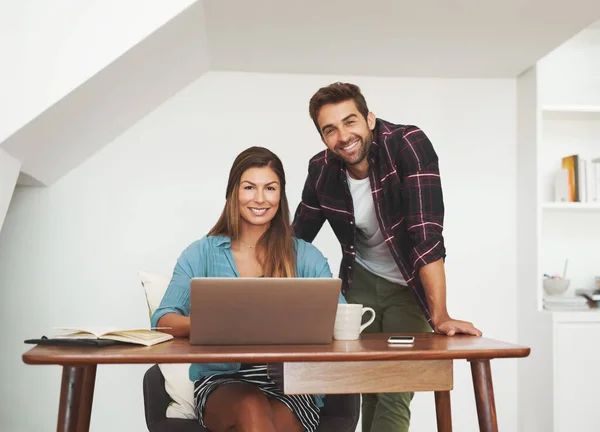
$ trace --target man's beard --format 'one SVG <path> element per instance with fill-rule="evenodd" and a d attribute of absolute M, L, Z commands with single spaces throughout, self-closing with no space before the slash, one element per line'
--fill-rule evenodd
<path fill-rule="evenodd" d="M 344 147 L 348 145 L 348 142 L 336 147 L 338 147 L 334 153 L 339 159 L 347 165 L 350 166 L 358 164 L 364 160 L 368 153 L 372 138 L 371 132 L 364 140 L 362 136 L 357 136 L 359 140 L 358 147 L 358 156 L 351 159 L 347 158 L 343 153 L 345 151 L 339 149 L 340 147 Z M 354 141 L 356 137 L 353 137 L 350 141 Z"/>

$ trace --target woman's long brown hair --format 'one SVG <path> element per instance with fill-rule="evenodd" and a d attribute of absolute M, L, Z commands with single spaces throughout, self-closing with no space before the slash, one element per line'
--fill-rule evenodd
<path fill-rule="evenodd" d="M 278 177 L 280 184 L 280 201 L 278 210 L 266 232 L 260 238 L 256 247 L 256 252 L 265 277 L 296 277 L 296 255 L 293 243 L 289 207 L 285 189 L 285 173 L 280 159 L 271 151 L 262 147 L 250 147 L 237 156 L 230 171 L 226 192 L 226 204 L 218 221 L 208 234 L 210 236 L 228 236 L 232 241 L 239 240 L 240 213 L 238 196 L 241 178 L 246 170 L 253 167 L 270 167 Z"/>

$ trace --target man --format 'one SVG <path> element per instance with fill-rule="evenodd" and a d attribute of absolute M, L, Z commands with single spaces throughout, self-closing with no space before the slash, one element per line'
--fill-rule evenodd
<path fill-rule="evenodd" d="M 377 118 L 368 109 L 365 99 L 356 85 L 345 83 L 334 83 L 317 91 L 310 100 L 309 109 L 310 115 L 327 149 L 311 158 L 301 202 L 296 211 L 293 227 L 296 237 L 312 242 L 327 219 L 341 244 L 343 255 L 340 271 L 344 295 L 349 303 L 358 303 L 374 308 L 378 318 L 364 331 L 391 333 L 432 331 L 450 336 L 460 333 L 479 336 L 481 332 L 468 322 L 452 319 L 446 309 L 445 248 L 442 234 L 444 207 L 437 156 L 427 136 L 418 127 L 393 124 Z M 406 432 L 410 423 L 410 403 L 414 393 L 363 395 L 362 432 Z"/>

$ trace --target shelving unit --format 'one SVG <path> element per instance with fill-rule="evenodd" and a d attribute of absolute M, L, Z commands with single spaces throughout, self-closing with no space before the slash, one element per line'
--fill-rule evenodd
<path fill-rule="evenodd" d="M 540 108 L 537 153 L 539 222 L 538 283 L 539 306 L 542 310 L 544 293 L 542 286 L 543 274 L 560 274 L 565 260 L 569 260 L 569 273 L 566 277 L 572 280 L 567 294 L 573 294 L 576 289 L 594 289 L 594 276 L 600 274 L 600 263 L 594 257 L 594 245 L 600 244 L 600 202 L 593 201 L 579 202 L 554 202 L 554 178 L 561 165 L 562 158 L 577 153 L 581 158 L 589 160 L 600 157 L 600 105 L 542 105 Z"/>
<path fill-rule="evenodd" d="M 552 432 L 594 432 L 598 430 L 598 420 L 588 414 L 595 411 L 600 395 L 600 371 L 597 366 L 600 362 L 600 309 L 576 310 L 543 310 L 543 274 L 562 273 L 565 261 L 569 260 L 567 277 L 571 282 L 567 295 L 578 289 L 595 289 L 594 276 L 600 276 L 600 202 L 554 202 L 554 179 L 564 157 L 576 154 L 587 161 L 600 157 L 600 30 L 589 30 L 540 61 L 529 81 L 522 80 L 523 93 L 520 97 L 521 125 L 518 153 L 519 161 L 518 217 L 519 225 L 519 319 L 524 325 L 519 331 L 519 342 L 529 344 L 539 356 L 533 364 L 520 366 L 519 391 L 523 401 L 536 399 L 536 404 L 524 402 L 520 406 L 524 413 L 525 430 L 542 430 Z M 535 127 L 529 128 L 531 118 L 535 116 Z M 535 114 L 531 113 L 532 105 L 536 105 Z"/>

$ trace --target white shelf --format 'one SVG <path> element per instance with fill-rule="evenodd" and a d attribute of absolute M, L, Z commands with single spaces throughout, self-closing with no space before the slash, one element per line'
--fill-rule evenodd
<path fill-rule="evenodd" d="M 550 120 L 585 120 L 600 121 L 600 105 L 546 105 L 542 107 L 542 113 L 544 118 Z"/>
<path fill-rule="evenodd" d="M 597 105 L 546 105 L 541 108 L 545 112 L 553 112 L 576 113 L 600 113 L 600 105 L 596 106 Z"/>
<path fill-rule="evenodd" d="M 600 202 L 587 202 L 583 203 L 579 202 L 546 202 L 542 204 L 542 209 L 546 210 L 550 210 L 587 211 L 600 211 Z"/>

